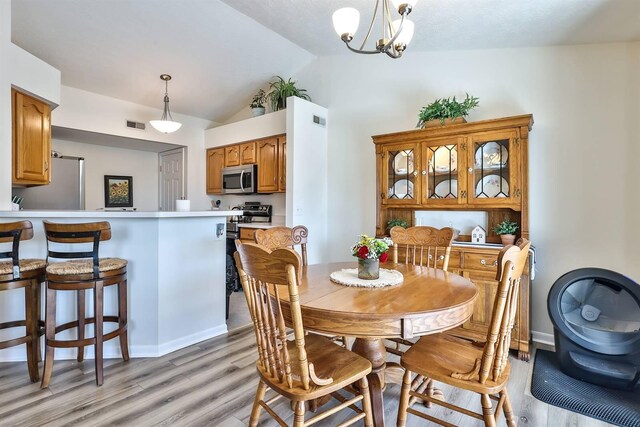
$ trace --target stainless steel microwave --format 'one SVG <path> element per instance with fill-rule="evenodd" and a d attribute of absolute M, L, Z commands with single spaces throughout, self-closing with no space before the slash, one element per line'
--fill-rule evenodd
<path fill-rule="evenodd" d="M 223 193 L 228 194 L 251 194 L 257 192 L 257 165 L 248 165 L 232 167 L 227 167 L 222 169 L 222 175 Z"/>

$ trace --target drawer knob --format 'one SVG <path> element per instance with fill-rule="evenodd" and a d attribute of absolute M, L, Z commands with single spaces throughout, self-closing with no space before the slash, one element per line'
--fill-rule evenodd
<path fill-rule="evenodd" d="M 485 259 L 481 259 L 480 263 L 485 266 L 488 265 L 487 261 Z M 493 266 L 497 266 L 497 260 L 495 260 L 492 265 Z"/>

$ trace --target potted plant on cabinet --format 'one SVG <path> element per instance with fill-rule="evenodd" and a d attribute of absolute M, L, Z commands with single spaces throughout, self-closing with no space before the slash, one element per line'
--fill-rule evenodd
<path fill-rule="evenodd" d="M 405 229 L 409 227 L 409 225 L 407 221 L 403 219 L 399 218 L 391 218 L 387 223 L 387 231 L 396 226 L 399 226 Z"/>
<path fill-rule="evenodd" d="M 516 222 L 512 222 L 508 217 L 494 227 L 493 231 L 500 236 L 503 245 L 507 245 L 514 244 L 515 240 L 515 234 L 518 228 L 518 224 Z"/>
<path fill-rule="evenodd" d="M 465 118 L 469 113 L 473 109 L 479 105 L 479 99 L 466 93 L 466 98 L 461 102 L 457 101 L 455 96 L 452 98 L 437 99 L 433 102 L 420 110 L 419 115 L 419 120 L 417 124 L 417 128 L 424 128 L 436 126 L 441 126 L 447 123 L 462 123 L 467 122 Z"/>
<path fill-rule="evenodd" d="M 291 80 L 290 77 L 286 82 L 281 76 L 275 76 L 276 81 L 270 83 L 270 91 L 267 96 L 273 111 L 277 111 L 286 108 L 286 99 L 291 96 L 295 96 L 310 101 L 312 100 L 306 93 L 306 89 L 301 89 L 296 87 L 296 82 Z"/>
<path fill-rule="evenodd" d="M 265 114 L 265 109 L 264 105 L 267 101 L 266 96 L 267 98 L 265 91 L 261 88 L 254 96 L 250 105 L 251 110 L 252 108 L 252 113 L 254 117 L 260 116 Z"/>

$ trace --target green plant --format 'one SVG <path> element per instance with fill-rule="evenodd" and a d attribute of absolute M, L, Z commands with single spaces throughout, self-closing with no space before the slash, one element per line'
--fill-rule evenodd
<path fill-rule="evenodd" d="M 518 228 L 518 224 L 515 222 L 511 222 L 509 218 L 507 218 L 501 222 L 494 227 L 493 230 L 496 234 L 501 235 L 511 234 L 515 234 Z"/>
<path fill-rule="evenodd" d="M 387 222 L 387 226 L 389 229 L 393 227 L 398 226 L 405 228 L 408 228 L 408 223 L 406 220 L 398 218 L 392 218 Z"/>
<path fill-rule="evenodd" d="M 445 119 L 450 118 L 464 117 L 468 115 L 471 110 L 479 105 L 479 98 L 471 96 L 467 93 L 464 101 L 460 102 L 457 101 L 455 95 L 452 99 L 450 98 L 437 99 L 433 102 L 420 110 L 419 115 L 419 120 L 417 126 L 419 128 L 423 127 L 427 121 L 439 119 L 443 125 L 445 123 Z"/>
<path fill-rule="evenodd" d="M 267 96 L 264 90 L 260 89 L 253 97 L 252 101 L 250 105 L 250 108 L 264 108 L 264 103 L 268 102 L 267 101 Z"/>
<path fill-rule="evenodd" d="M 281 76 L 275 76 L 276 81 L 270 83 L 270 92 L 266 95 L 271 105 L 272 110 L 275 111 L 286 108 L 286 99 L 291 96 L 295 96 L 310 101 L 312 100 L 306 93 L 306 89 L 300 89 L 295 86 L 296 82 L 291 80 L 290 77 L 286 82 Z"/>

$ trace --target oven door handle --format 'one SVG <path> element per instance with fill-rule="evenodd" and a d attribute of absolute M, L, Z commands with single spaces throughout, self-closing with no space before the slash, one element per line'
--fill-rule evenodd
<path fill-rule="evenodd" d="M 243 183 L 243 179 L 245 171 L 243 170 L 242 169 L 240 176 L 240 183 L 241 191 L 244 192 L 245 192 L 245 189 Z"/>

